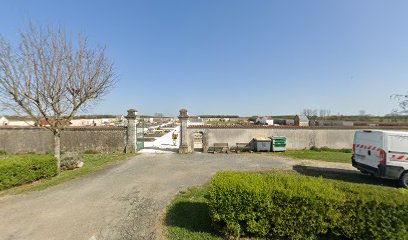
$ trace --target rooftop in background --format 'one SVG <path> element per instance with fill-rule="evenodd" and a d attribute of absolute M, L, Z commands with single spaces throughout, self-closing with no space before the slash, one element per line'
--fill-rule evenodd
<path fill-rule="evenodd" d="M 238 118 L 241 116 L 235 115 L 197 115 L 197 117 L 204 118 Z"/>

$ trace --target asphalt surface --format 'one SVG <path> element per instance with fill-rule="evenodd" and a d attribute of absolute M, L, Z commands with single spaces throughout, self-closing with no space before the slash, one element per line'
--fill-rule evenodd
<path fill-rule="evenodd" d="M 0 239 L 28 239 L 32 240 L 41 239 L 73 239 L 77 240 L 86 239 L 98 240 L 103 239 L 164 239 L 163 231 L 159 219 L 166 207 L 180 190 L 206 183 L 219 170 L 265 170 L 277 168 L 282 169 L 290 169 L 295 165 L 303 163 L 298 160 L 287 159 L 269 155 L 249 154 L 195 154 L 187 155 L 171 154 L 142 154 L 112 167 L 79 179 L 73 180 L 42 191 L 4 197 L 0 198 Z M 350 169 L 349 165 L 345 164 L 327 163 L 309 161 L 309 166 L 318 164 L 330 167 Z"/>

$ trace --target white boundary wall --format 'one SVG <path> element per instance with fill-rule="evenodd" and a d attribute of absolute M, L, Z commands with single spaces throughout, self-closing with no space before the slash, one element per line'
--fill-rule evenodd
<path fill-rule="evenodd" d="M 354 133 L 360 129 L 352 128 L 266 128 L 254 128 L 242 127 L 244 128 L 234 127 L 230 128 L 226 127 L 196 127 L 190 126 L 188 129 L 188 134 L 190 135 L 190 139 L 194 139 L 193 134 L 199 132 L 203 133 L 203 147 L 204 151 L 215 143 L 228 143 L 229 147 L 234 146 L 238 143 L 249 143 L 253 138 L 258 137 L 285 136 L 287 139 L 287 149 L 292 150 L 298 150 L 313 147 L 311 146 L 334 148 L 332 149 L 352 148 Z M 407 129 L 399 130 L 400 131 L 407 131 Z M 395 131 L 399 129 L 391 129 Z"/>

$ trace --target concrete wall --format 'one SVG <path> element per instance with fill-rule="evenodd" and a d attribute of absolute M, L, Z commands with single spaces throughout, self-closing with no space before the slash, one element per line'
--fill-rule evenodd
<path fill-rule="evenodd" d="M 204 150 L 215 143 L 227 143 L 231 146 L 235 146 L 238 143 L 249 143 L 253 138 L 258 137 L 283 136 L 287 137 L 287 148 L 289 149 L 296 150 L 308 148 L 313 146 L 320 147 L 327 147 L 335 149 L 352 148 L 354 134 L 357 128 L 311 128 L 307 127 L 281 128 L 262 127 L 251 128 L 245 127 L 241 128 L 235 127 L 231 128 L 211 127 L 194 127 L 192 126 L 188 128 L 190 136 L 197 132 L 203 132 L 203 145 Z M 402 130 L 406 131 L 407 129 Z"/>
<path fill-rule="evenodd" d="M 106 127 L 94 127 L 90 128 L 69 128 L 64 131 L 61 136 L 61 150 L 66 152 L 71 151 L 82 152 L 86 150 L 95 150 L 101 152 L 123 152 L 126 146 L 126 128 Z M 50 131 L 39 128 L 30 128 L 0 127 L 0 150 L 12 153 L 18 153 L 29 152 L 40 153 L 53 152 L 53 136 Z"/>

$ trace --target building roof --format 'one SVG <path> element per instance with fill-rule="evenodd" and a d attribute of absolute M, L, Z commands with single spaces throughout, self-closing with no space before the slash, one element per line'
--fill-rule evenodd
<path fill-rule="evenodd" d="M 207 118 L 239 118 L 239 116 L 237 115 L 199 115 L 196 117 Z"/>
<path fill-rule="evenodd" d="M 300 122 L 308 122 L 309 120 L 307 116 L 303 115 L 296 115 L 299 119 Z"/>
<path fill-rule="evenodd" d="M 53 119 L 48 120 L 44 119 L 40 119 L 38 122 L 39 125 L 41 126 L 45 126 L 53 124 L 57 124 L 55 123 L 59 122 L 63 124 L 66 124 L 67 122 L 68 121 L 64 119 L 62 120 L 51 120 Z"/>

